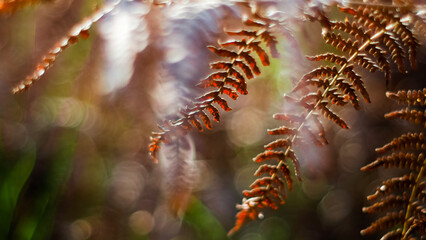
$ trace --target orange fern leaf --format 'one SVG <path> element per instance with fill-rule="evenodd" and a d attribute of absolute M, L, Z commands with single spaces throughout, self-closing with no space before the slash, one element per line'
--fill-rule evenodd
<path fill-rule="evenodd" d="M 57 57 L 66 49 L 73 44 L 77 43 L 80 38 L 85 39 L 89 37 L 89 30 L 93 24 L 100 20 L 102 17 L 110 12 L 116 7 L 119 2 L 114 3 L 106 5 L 102 8 L 97 11 L 89 17 L 73 27 L 66 37 L 61 40 L 44 56 L 39 64 L 35 68 L 34 72 L 30 75 L 25 78 L 22 82 L 12 89 L 12 93 L 16 94 L 28 89 L 35 82 L 39 80 L 45 73 L 55 62 Z"/>
<path fill-rule="evenodd" d="M 265 50 L 259 45 L 263 43 L 270 48 L 271 55 L 275 51 L 277 40 L 269 31 L 276 23 L 257 20 L 245 20 L 244 24 L 254 30 L 248 30 L 244 29 L 240 31 L 234 32 L 227 31 L 226 33 L 230 36 L 239 38 L 219 44 L 222 47 L 208 46 L 208 48 L 219 57 L 226 59 L 210 64 L 210 68 L 218 71 L 211 73 L 197 85 L 202 88 L 216 88 L 195 99 L 193 103 L 193 107 L 182 109 L 180 112 L 181 118 L 174 121 L 170 121 L 160 127 L 160 131 L 153 134 L 149 148 L 152 157 L 157 161 L 157 154 L 162 143 L 167 144 L 172 138 L 187 134 L 190 131 L 195 127 L 198 131 L 203 131 L 203 125 L 209 130 L 212 126 L 209 113 L 215 122 L 220 122 L 220 114 L 217 105 L 225 111 L 231 111 L 227 101 L 221 96 L 226 95 L 235 101 L 240 96 L 237 94 L 247 95 L 247 80 L 252 78 L 261 72 L 255 58 L 258 57 L 263 66 L 268 66 L 270 63 L 269 57 Z M 202 122 L 197 119 L 200 118 Z"/>
<path fill-rule="evenodd" d="M 363 212 L 370 213 L 375 213 L 386 212 L 385 216 L 380 218 L 365 229 L 361 231 L 362 235 L 377 233 L 375 232 L 391 229 L 384 235 L 382 239 L 413 239 L 426 234 L 425 229 L 425 203 L 426 197 L 425 190 L 425 175 L 426 161 L 424 157 L 424 125 L 422 122 L 423 131 L 418 133 L 409 133 L 393 139 L 391 142 L 380 148 L 376 149 L 376 152 L 382 155 L 392 153 L 392 154 L 379 157 L 373 162 L 363 167 L 363 171 L 371 170 L 380 167 L 392 167 L 408 169 L 410 173 L 398 178 L 394 178 L 384 181 L 374 194 L 367 197 L 368 201 L 376 201 L 373 205 L 363 208 Z M 396 93 L 387 93 L 388 98 L 410 105 L 420 105 L 424 110 L 412 110 L 406 109 L 402 111 L 395 111 L 385 116 L 388 118 L 401 118 L 412 122 L 411 110 L 421 115 L 425 114 L 424 107 L 426 104 L 423 100 L 426 95 L 424 91 L 400 91 Z"/>
<path fill-rule="evenodd" d="M 267 168 L 277 167 L 275 171 L 261 171 L 265 175 L 269 175 L 270 181 L 262 181 L 263 185 L 258 184 L 250 186 L 252 194 L 250 198 L 244 198 L 242 205 L 238 205 L 239 211 L 234 228 L 228 233 L 233 233 L 243 226 L 248 221 L 256 219 L 260 215 L 263 208 L 269 207 L 276 209 L 277 203 L 281 204 L 285 201 L 272 201 L 270 194 L 274 195 L 276 199 L 285 199 L 282 187 L 272 183 L 278 177 L 284 182 L 292 181 L 289 172 L 280 170 L 289 159 L 295 167 L 295 174 L 300 179 L 299 163 L 293 148 L 298 141 L 310 141 L 318 145 L 323 145 L 327 143 L 324 129 L 318 115 L 322 115 L 344 129 L 348 128 L 347 123 L 336 113 L 330 108 L 334 105 L 343 106 L 350 102 L 355 109 L 359 110 L 359 102 L 356 92 L 360 93 L 366 102 L 370 102 L 370 98 L 361 77 L 354 68 L 355 64 L 372 72 L 381 71 L 385 73 L 385 77 L 389 82 L 391 66 L 386 53 L 391 52 L 391 59 L 398 67 L 401 72 L 405 72 L 403 43 L 408 49 L 408 55 L 414 58 L 416 44 L 416 39 L 406 40 L 413 36 L 405 32 L 405 28 L 399 18 L 365 7 L 359 7 L 358 9 L 346 8 L 339 8 L 342 12 L 353 15 L 353 19 L 343 22 L 329 20 L 320 9 L 315 9 L 317 16 L 307 16 L 308 19 L 319 21 L 323 29 L 323 37 L 326 43 L 331 45 L 349 56 L 327 53 L 307 58 L 313 61 L 330 61 L 334 66 L 321 66 L 304 75 L 296 85 L 290 95 L 296 95 L 300 90 L 304 90 L 304 95 L 298 99 L 291 96 L 286 96 L 287 104 L 291 104 L 304 109 L 306 111 L 299 114 L 276 114 L 273 118 L 285 121 L 286 125 L 267 131 L 271 135 L 283 135 L 280 139 L 276 140 L 265 146 L 265 151 L 257 156 L 254 160 L 259 163 L 265 159 L 273 160 L 276 164 Z M 386 165 L 400 165 L 391 159 L 384 159 L 379 164 Z M 404 117 L 419 121 L 419 115 L 413 114 Z M 416 164 L 408 167 L 418 168 L 423 158 L 420 156 Z M 332 32 L 337 31 L 346 33 L 350 37 L 346 38 L 339 33 Z M 393 215 L 382 221 L 394 221 Z M 389 20 L 388 24 L 382 23 L 379 18 Z M 405 156 L 409 162 L 413 156 Z M 380 48 L 379 43 L 387 48 L 385 49 Z M 275 172 L 282 172 L 284 176 L 279 174 Z M 404 40 L 399 41 L 397 36 Z M 258 168 L 263 169 L 264 165 Z M 311 91 L 312 86 L 315 90 Z"/>
<path fill-rule="evenodd" d="M 425 88 L 422 92 L 422 90 L 415 91 L 417 90 L 399 91 L 396 93 L 391 92 L 387 92 L 386 94 L 388 98 L 398 101 L 400 103 L 406 103 L 411 106 L 422 105 L 426 105 L 426 92 Z"/>

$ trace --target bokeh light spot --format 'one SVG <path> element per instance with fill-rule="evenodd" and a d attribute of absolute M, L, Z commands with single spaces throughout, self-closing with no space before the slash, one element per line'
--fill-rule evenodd
<path fill-rule="evenodd" d="M 132 230 L 136 233 L 140 235 L 145 235 L 152 231 L 155 225 L 153 216 L 148 212 L 146 211 L 135 211 L 129 218 L 129 223 Z"/>

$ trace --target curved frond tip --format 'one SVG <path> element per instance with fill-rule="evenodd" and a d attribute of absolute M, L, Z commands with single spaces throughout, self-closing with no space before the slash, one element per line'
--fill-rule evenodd
<path fill-rule="evenodd" d="M 54 63 L 59 55 L 66 49 L 73 44 L 77 43 L 81 39 L 87 39 L 89 36 L 89 30 L 93 24 L 100 20 L 102 17 L 112 11 L 119 2 L 118 0 L 116 3 L 106 5 L 102 8 L 97 11 L 89 17 L 73 27 L 66 37 L 59 41 L 47 54 L 43 56 L 41 61 L 35 68 L 34 72 L 28 76 L 20 83 L 12 89 L 12 94 L 17 94 L 26 90 L 31 87 L 34 83 L 38 81 Z"/>

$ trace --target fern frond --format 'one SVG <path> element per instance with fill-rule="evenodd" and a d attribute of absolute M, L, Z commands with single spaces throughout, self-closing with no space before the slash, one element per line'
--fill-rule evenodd
<path fill-rule="evenodd" d="M 379 167 L 389 168 L 391 167 L 402 168 L 406 168 L 412 170 L 418 170 L 422 167 L 424 160 L 425 159 L 423 154 L 421 152 L 420 154 L 406 153 L 398 152 L 400 153 L 393 153 L 392 155 L 383 157 L 377 158 L 377 160 L 363 167 L 361 170 L 365 171 L 375 169 Z"/>
<path fill-rule="evenodd" d="M 165 197 L 170 210 L 174 216 L 179 217 L 184 213 L 188 203 L 190 195 L 194 186 L 196 168 L 194 158 L 195 160 L 195 148 L 192 139 L 188 136 L 183 136 L 183 137 L 174 139 L 170 144 L 166 145 L 161 153 L 161 167 L 164 177 Z"/>
<path fill-rule="evenodd" d="M 380 148 L 376 148 L 376 152 L 380 154 L 393 150 L 426 150 L 426 140 L 423 133 L 406 133 L 408 134 L 404 134 L 399 137 L 394 139 L 389 143 Z"/>
<path fill-rule="evenodd" d="M 416 67 L 415 63 L 416 49 L 418 45 L 413 33 L 404 25 L 399 17 L 383 8 L 365 7 L 360 6 L 356 11 L 349 8 L 340 8 L 341 11 L 353 15 L 356 20 L 366 26 L 378 29 L 387 29 L 391 30 L 383 34 L 382 39 L 384 45 L 388 48 L 393 60 L 397 64 L 400 71 L 405 72 L 404 62 L 403 64 L 404 56 L 402 46 L 405 45 L 408 49 L 408 53 L 411 65 L 414 70 Z"/>
<path fill-rule="evenodd" d="M 402 224 L 404 221 L 404 217 L 405 215 L 403 211 L 398 211 L 400 212 L 391 212 L 380 218 L 373 223 L 367 228 L 361 231 L 362 236 L 363 235 L 370 234 L 387 229 L 398 224 Z"/>
<path fill-rule="evenodd" d="M 421 235 L 424 234 L 424 227 L 426 219 L 426 214 L 425 203 L 426 199 L 425 184 L 425 175 L 426 161 L 424 157 L 425 152 L 424 141 L 424 121 L 420 122 L 423 127 L 423 131 L 418 133 L 408 133 L 394 139 L 389 143 L 380 148 L 376 149 L 376 152 L 382 155 L 390 153 L 392 154 L 378 157 L 375 161 L 363 167 L 363 171 L 371 170 L 380 167 L 395 167 L 408 169 L 409 175 L 384 181 L 374 194 L 367 197 L 368 201 L 377 201 L 373 205 L 363 208 L 363 212 L 370 213 L 375 213 L 379 211 L 387 212 L 390 209 L 400 210 L 398 214 L 392 213 L 388 213 L 385 217 L 378 220 L 365 229 L 361 231 L 361 235 L 369 234 L 388 229 L 392 229 L 381 239 L 411 239 L 412 234 L 416 232 Z M 426 105 L 424 101 L 425 94 L 424 91 L 400 91 L 396 93 L 387 93 L 388 98 L 392 99 L 400 103 L 405 103 L 410 106 L 419 105 L 424 108 L 421 110 L 412 110 L 408 108 L 385 115 L 387 119 L 401 118 L 408 121 L 419 123 L 417 115 L 422 116 L 426 113 L 424 109 Z M 395 216 L 391 218 L 388 216 Z"/>
<path fill-rule="evenodd" d="M 22 82 L 12 89 L 12 94 L 17 94 L 26 90 L 43 76 L 48 69 L 53 65 L 59 55 L 66 49 L 73 44 L 77 43 L 81 39 L 87 39 L 89 36 L 89 30 L 93 24 L 100 20 L 104 16 L 113 10 L 117 5 L 120 1 L 114 2 L 116 3 L 106 5 L 102 8 L 98 10 L 89 17 L 79 23 L 72 28 L 68 35 L 59 41 L 47 54 L 43 56 L 41 61 L 35 68 L 34 72 L 26 77 Z"/>
<path fill-rule="evenodd" d="M 398 17 L 394 17 L 389 14 L 366 7 L 359 7 L 358 9 L 346 8 L 339 8 L 342 12 L 353 16 L 353 20 L 337 21 L 331 21 L 324 15 L 320 9 L 314 9 L 317 16 L 306 16 L 311 20 L 319 21 L 323 29 L 322 34 L 325 42 L 342 51 L 346 55 L 340 55 L 333 53 L 322 54 L 307 58 L 313 61 L 326 61 L 331 62 L 333 66 L 321 66 L 304 75 L 296 85 L 289 96 L 285 97 L 287 104 L 305 109 L 298 114 L 282 114 L 274 115 L 275 119 L 286 121 L 286 125 L 267 131 L 271 135 L 279 135 L 283 137 L 265 146 L 265 151 L 254 158 L 255 162 L 265 159 L 272 160 L 274 165 L 267 165 L 269 169 L 276 165 L 276 171 L 261 171 L 273 182 L 277 178 L 287 181 L 292 179 L 285 170 L 284 179 L 280 173 L 283 165 L 288 169 L 286 161 L 290 160 L 295 167 L 295 173 L 301 181 L 298 159 L 293 149 L 296 144 L 301 141 L 311 141 L 318 145 L 323 145 L 327 143 L 323 126 L 319 119 L 319 115 L 322 115 L 344 129 L 349 129 L 348 124 L 336 112 L 332 110 L 332 106 L 343 106 L 350 102 L 355 109 L 359 110 L 359 102 L 356 92 L 362 96 L 366 102 L 370 102 L 370 97 L 359 74 L 355 68 L 354 64 L 371 72 L 378 71 L 383 71 L 388 82 L 390 78 L 391 61 L 395 63 L 400 71 L 405 73 L 405 54 L 403 46 L 408 48 L 408 55 L 414 58 L 417 45 L 413 35 L 407 32 L 405 27 Z M 238 206 L 239 210 L 234 228 L 230 230 L 230 235 L 241 228 L 244 223 L 257 218 L 261 213 L 262 209 L 267 207 L 276 208 L 276 203 L 284 203 L 284 201 L 276 202 L 271 201 L 270 194 L 284 193 L 281 186 L 264 181 L 262 186 L 256 185 L 250 186 L 252 194 L 243 200 L 242 204 Z M 385 158 L 375 165 L 397 166 L 401 165 L 399 156 Z M 419 169 L 423 163 L 423 154 L 416 159 L 416 163 L 412 167 L 411 155 L 405 156 L 407 168 Z M 392 214 L 380 222 L 392 223 L 402 218 L 397 214 Z M 292 97 L 302 90 L 304 95 L 300 98 Z M 336 31 L 345 32 L 349 37 L 345 37 Z M 285 199 L 285 194 L 281 195 L 274 198 Z M 262 165 L 260 169 L 266 168 Z"/>
<path fill-rule="evenodd" d="M 401 104 L 405 103 L 411 106 L 418 106 L 416 105 L 425 106 L 426 104 L 426 91 L 425 88 L 422 92 L 422 90 L 418 90 L 399 91 L 396 93 L 391 92 L 387 92 L 386 95 L 389 98 L 397 101 Z"/>
<path fill-rule="evenodd" d="M 245 95 L 248 93 L 247 88 L 247 80 L 261 73 L 260 69 L 254 57 L 258 57 L 263 66 L 267 66 L 270 64 L 269 55 L 260 44 L 264 43 L 270 50 L 271 57 L 275 55 L 277 41 L 270 31 L 275 24 L 273 21 L 259 20 L 252 20 L 248 19 L 243 22 L 250 30 L 245 29 L 236 32 L 226 31 L 229 36 L 238 38 L 220 44 L 220 47 L 208 46 L 208 49 L 220 57 L 225 59 L 211 64 L 210 68 L 217 71 L 210 74 L 197 85 L 202 88 L 216 88 L 195 99 L 192 107 L 188 107 L 180 111 L 181 117 L 174 121 L 170 121 L 162 125 L 159 132 L 155 132 L 151 138 L 151 143 L 149 147 L 151 156 L 157 162 L 157 154 L 162 143 L 167 144 L 171 138 L 185 135 L 195 127 L 198 131 L 203 131 L 203 125 L 208 129 L 212 128 L 211 117 L 215 122 L 220 122 L 220 114 L 217 105 L 225 111 L 231 111 L 227 100 L 222 95 L 226 95 L 235 101 L 240 96 L 237 94 Z M 202 122 L 199 122 L 198 118 L 201 118 Z"/>
<path fill-rule="evenodd" d="M 380 202 L 377 202 L 372 205 L 373 206 L 365 207 L 361 211 L 368 213 L 374 213 L 386 211 L 390 209 L 397 208 L 399 208 L 403 206 L 408 203 L 409 198 L 407 194 L 402 195 L 404 196 L 400 196 L 390 195 L 385 198 Z"/>
<path fill-rule="evenodd" d="M 404 189 L 409 188 L 409 186 L 415 182 L 415 175 L 411 173 L 412 174 L 406 175 L 402 177 L 398 177 L 390 179 L 383 181 L 381 186 L 379 186 L 374 194 L 367 196 L 367 200 L 372 201 L 376 200 L 381 197 L 385 195 L 389 194 L 393 192 L 400 191 Z"/>
<path fill-rule="evenodd" d="M 388 119 L 395 119 L 397 118 L 409 121 L 416 124 L 420 124 L 424 125 L 426 120 L 426 117 L 424 112 L 417 110 L 411 110 L 407 108 L 405 109 L 403 109 L 386 114 L 385 117 Z"/>

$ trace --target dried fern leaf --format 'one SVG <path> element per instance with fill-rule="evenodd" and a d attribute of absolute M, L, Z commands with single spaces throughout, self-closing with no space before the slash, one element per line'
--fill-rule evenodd
<path fill-rule="evenodd" d="M 399 17 L 383 8 L 376 8 L 375 13 L 379 16 L 376 18 L 380 19 L 384 19 L 391 24 L 394 25 L 393 29 L 392 29 L 395 34 L 400 37 L 400 38 L 404 44 L 408 49 L 409 58 L 412 69 L 416 69 L 416 58 L 417 46 L 419 45 L 412 31 L 403 23 Z"/>
<path fill-rule="evenodd" d="M 373 162 L 363 167 L 363 171 L 374 169 L 380 167 L 394 167 L 407 169 L 410 173 L 402 177 L 385 180 L 375 193 L 366 198 L 370 201 L 377 201 L 369 207 L 362 208 L 365 213 L 387 212 L 391 209 L 399 210 L 398 215 L 394 212 L 390 213 L 373 223 L 365 229 L 360 232 L 364 235 L 383 230 L 390 229 L 390 231 L 385 234 L 382 239 L 410 239 L 412 234 L 417 234 L 424 235 L 424 231 L 415 224 L 424 225 L 426 220 L 425 216 L 426 210 L 424 206 L 426 200 L 425 183 L 425 175 L 426 161 L 424 157 L 425 152 L 424 141 L 424 131 L 417 133 L 408 133 L 394 139 L 389 143 L 380 148 L 375 151 L 380 154 L 391 154 L 385 156 L 379 157 Z M 421 104 L 423 106 L 421 97 L 422 91 L 400 91 L 396 93 L 387 92 L 387 97 L 401 103 L 405 103 L 410 106 Z M 419 120 L 425 115 L 425 110 L 413 110 L 407 108 L 402 110 L 393 112 L 385 115 L 387 119 L 391 119 L 400 118 L 412 122 L 420 123 L 424 126 L 424 120 Z"/>
<path fill-rule="evenodd" d="M 424 90 L 418 90 L 398 91 L 397 93 L 389 92 L 386 93 L 386 96 L 391 99 L 395 100 L 401 104 L 407 104 L 411 106 L 415 106 L 419 105 L 420 106 L 425 106 L 426 104 L 426 89 L 422 89 Z"/>
<path fill-rule="evenodd" d="M 100 20 L 104 16 L 113 10 L 117 6 L 118 2 L 117 3 L 105 5 L 105 6 L 97 11 L 89 17 L 73 27 L 66 37 L 61 40 L 43 57 L 41 62 L 37 65 L 33 73 L 25 78 L 22 82 L 12 89 L 12 93 L 16 94 L 28 89 L 32 85 L 42 77 L 45 73 L 54 63 L 59 55 L 66 49 L 73 44 L 77 43 L 80 38 L 85 39 L 89 37 L 89 30 L 93 24 Z"/>
<path fill-rule="evenodd" d="M 162 126 L 162 130 L 151 137 L 150 152 L 155 161 L 161 144 L 164 140 L 185 135 L 192 130 L 192 127 L 183 128 L 180 126 L 186 126 L 191 125 L 200 131 L 203 131 L 203 124 L 208 130 L 212 127 L 209 113 L 216 122 L 220 122 L 220 114 L 216 106 L 218 106 L 225 111 L 231 111 L 227 100 L 221 96 L 226 95 L 231 99 L 236 100 L 240 94 L 247 95 L 247 80 L 262 73 L 255 58 L 258 57 L 263 66 L 268 66 L 270 63 L 268 54 L 260 45 L 262 42 L 271 49 L 270 54 L 274 57 L 275 46 L 277 42 L 275 38 L 270 32 L 276 22 L 266 22 L 259 20 L 247 20 L 243 23 L 251 28 L 238 31 L 226 31 L 229 36 L 235 39 L 222 43 L 220 43 L 221 47 L 209 46 L 207 48 L 223 60 L 210 64 L 211 69 L 217 70 L 199 82 L 198 86 L 202 88 L 215 88 L 215 90 L 209 92 L 195 99 L 192 107 L 188 108 L 181 112 L 181 117 L 176 120 L 169 122 L 167 126 Z M 196 119 L 201 118 L 201 122 Z"/>
<path fill-rule="evenodd" d="M 317 105 L 318 107 L 323 113 L 325 117 L 333 121 L 339 126 L 344 129 L 348 129 L 349 128 L 345 121 L 336 114 L 326 106 L 327 104 L 328 103 L 324 102 Z"/>
<path fill-rule="evenodd" d="M 177 217 L 181 217 L 185 211 L 189 200 L 189 198 L 196 181 L 195 177 L 196 169 L 194 158 L 195 158 L 195 148 L 192 140 L 188 135 L 180 138 L 175 139 L 164 147 L 161 153 L 161 168 L 163 175 L 163 180 L 164 184 L 166 201 L 172 214 Z"/>
<path fill-rule="evenodd" d="M 416 124 L 424 125 L 426 122 L 426 116 L 424 112 L 423 111 L 415 110 L 411 110 L 407 108 L 406 109 L 402 109 L 397 111 L 394 111 L 385 115 L 386 118 L 389 119 L 397 119 L 397 118 L 409 121 Z"/>
<path fill-rule="evenodd" d="M 376 151 L 377 153 L 382 154 L 390 151 L 403 150 L 426 150 L 426 140 L 423 133 L 406 133 L 408 134 L 404 134 L 397 138 L 395 138 L 389 143 L 380 148 L 377 148 Z"/>
<path fill-rule="evenodd" d="M 384 72 L 387 83 L 390 78 L 391 67 L 387 54 L 390 53 L 390 58 L 398 67 L 401 72 L 406 72 L 404 61 L 405 55 L 414 56 L 415 50 L 410 50 L 411 47 L 417 48 L 415 44 L 411 44 L 409 39 L 412 35 L 405 32 L 405 28 L 398 30 L 402 24 L 398 17 L 392 17 L 364 7 L 358 9 L 341 8 L 342 12 L 353 16 L 353 20 L 339 21 L 330 21 L 321 10 L 315 9 L 316 16 L 307 15 L 308 19 L 320 22 L 323 29 L 322 34 L 325 42 L 342 51 L 346 56 L 333 53 L 325 53 L 307 58 L 315 62 L 326 61 L 331 62 L 331 66 L 321 66 L 305 74 L 296 84 L 289 96 L 285 96 L 287 104 L 304 109 L 301 114 L 285 113 L 275 114 L 274 118 L 286 122 L 283 126 L 269 130 L 268 134 L 282 137 L 266 145 L 263 153 L 258 154 L 254 161 L 259 162 L 266 160 L 272 160 L 278 168 L 291 161 L 295 167 L 295 174 L 300 180 L 299 162 L 293 148 L 296 143 L 309 141 L 319 145 L 327 144 L 324 127 L 317 117 L 321 114 L 344 129 L 348 128 L 347 122 L 331 109 L 332 106 L 344 106 L 350 101 L 355 109 L 359 109 L 359 101 L 356 93 L 361 95 L 367 103 L 371 101 L 361 77 L 355 68 L 354 64 L 371 72 L 378 71 Z M 266 187 L 251 189 L 257 194 L 248 199 L 244 199 L 236 216 L 236 223 L 230 234 L 234 233 L 244 224 L 261 216 L 262 209 L 266 207 L 276 209 L 276 202 L 271 202 L 268 194 L 277 192 L 273 184 L 265 183 Z M 413 165 L 411 155 L 403 155 L 406 159 L 405 163 L 399 155 L 383 159 L 369 167 L 374 168 L 381 165 L 398 166 L 403 165 L 415 171 L 419 169 L 423 163 L 423 154 L 416 157 Z M 390 224 L 396 221 L 404 223 L 404 216 L 396 214 L 387 216 L 365 232 L 373 232 L 384 224 Z M 273 171 L 273 165 L 262 165 L 257 172 L 268 173 L 273 178 L 280 178 L 284 181 L 289 181 Z M 377 20 L 381 17 L 389 20 L 391 24 L 385 24 Z M 299 98 L 294 96 L 299 92 L 303 92 L 303 96 Z M 347 37 L 333 31 L 344 32 Z M 403 46 L 408 47 L 408 53 L 405 53 Z"/>
<path fill-rule="evenodd" d="M 371 12 L 370 8 L 360 7 L 357 11 L 349 10 L 346 8 L 340 8 L 341 11 L 354 15 L 355 19 L 357 19 L 359 23 L 366 25 L 370 28 L 382 29 L 386 29 L 388 26 L 385 24 L 402 24 L 401 20 L 396 18 L 395 17 L 395 21 L 388 21 L 388 18 L 382 18 L 380 14 L 375 11 Z M 382 37 L 382 41 L 387 48 L 388 48 L 392 58 L 397 66 L 400 72 L 406 73 L 404 61 L 405 56 L 402 45 L 393 32 L 385 32 Z M 351 25 L 349 28 L 346 24 L 345 26 L 339 26 L 341 30 L 351 34 L 350 31 L 356 32 L 359 37 L 367 37 L 362 34 L 362 29 L 353 29 Z M 395 29 L 398 26 L 394 26 Z M 391 16 L 391 14 L 388 15 Z"/>
<path fill-rule="evenodd" d="M 393 178 L 383 181 L 381 186 L 377 187 L 377 189 L 375 193 L 367 197 L 367 200 L 372 201 L 374 201 L 383 196 L 404 190 L 405 189 L 410 189 L 412 184 L 416 181 L 415 180 L 416 176 L 415 175 L 411 173 L 410 175 L 404 175 L 403 177 L 399 177 Z"/>
<path fill-rule="evenodd" d="M 361 231 L 361 234 L 364 235 L 376 233 L 377 231 L 381 231 L 389 228 L 397 224 L 400 224 L 404 222 L 405 213 L 402 211 L 398 212 L 393 212 L 387 213 L 384 217 L 380 218 L 373 223 L 367 228 Z"/>
<path fill-rule="evenodd" d="M 422 167 L 424 160 L 425 159 L 423 154 L 404 153 L 400 152 L 401 153 L 394 153 L 391 155 L 377 158 L 376 161 L 373 162 L 367 165 L 360 169 L 363 171 L 371 170 L 380 167 L 388 168 L 392 167 L 401 168 L 405 168 L 417 171 Z"/>
<path fill-rule="evenodd" d="M 382 201 L 374 203 L 374 204 L 368 207 L 363 207 L 362 211 L 369 214 L 374 213 L 386 211 L 390 209 L 396 208 L 400 208 L 407 204 L 409 199 L 408 195 L 406 193 L 402 196 L 391 195 L 383 199 Z"/>

